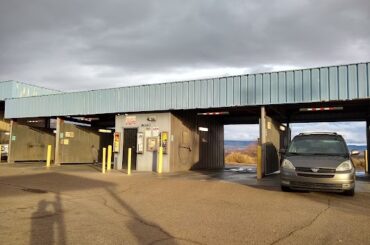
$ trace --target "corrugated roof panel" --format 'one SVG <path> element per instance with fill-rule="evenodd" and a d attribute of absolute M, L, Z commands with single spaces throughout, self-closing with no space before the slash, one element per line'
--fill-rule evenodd
<path fill-rule="evenodd" d="M 214 101 L 213 106 L 216 107 L 220 106 L 220 81 L 217 77 L 216 79 L 214 79 L 213 87 L 214 91 L 213 95 Z M 190 102 L 190 97 L 189 100 Z"/>
<path fill-rule="evenodd" d="M 213 107 L 214 103 L 214 84 L 213 79 L 208 79 L 207 82 L 207 89 L 208 87 L 207 96 L 207 107 Z"/>
<path fill-rule="evenodd" d="M 270 78 L 270 74 L 268 73 L 264 73 L 262 77 L 263 99 L 263 104 L 267 104 L 271 103 L 271 99 L 270 97 L 271 93 Z"/>
<path fill-rule="evenodd" d="M 321 68 L 320 71 L 320 92 L 321 90 L 320 96 L 320 100 L 328 101 L 329 99 L 329 81 L 328 72 L 328 68 Z"/>
<path fill-rule="evenodd" d="M 220 86 L 219 90 L 220 94 L 220 101 L 219 106 L 224 107 L 227 105 L 227 79 L 225 78 L 221 78 L 220 81 Z"/>
<path fill-rule="evenodd" d="M 234 97 L 233 99 L 234 91 L 234 82 L 233 77 L 228 77 L 226 80 L 226 106 L 234 106 Z"/>
<path fill-rule="evenodd" d="M 348 99 L 348 77 L 347 66 L 340 66 L 339 69 L 339 80 L 338 78 L 339 84 L 338 82 L 339 90 L 339 98 L 340 100 L 344 100 Z"/>
<path fill-rule="evenodd" d="M 199 107 L 203 108 L 207 108 L 208 106 L 208 93 L 207 88 L 208 90 L 207 84 L 207 80 L 200 81 L 201 83 L 201 94 L 200 99 L 201 99 L 200 103 L 201 101 L 201 106 Z"/>
<path fill-rule="evenodd" d="M 295 92 L 294 93 L 295 101 L 298 102 L 302 102 L 303 100 L 303 72 L 299 70 L 294 72 L 294 80 L 295 78 L 294 84 L 295 82 L 294 88 Z"/>
<path fill-rule="evenodd" d="M 248 104 L 253 105 L 257 104 L 256 103 L 256 86 L 255 75 L 248 75 L 247 79 L 248 85 L 247 87 L 248 89 L 247 95 L 248 99 Z"/>
<path fill-rule="evenodd" d="M 241 91 L 240 90 L 241 97 L 241 102 L 240 100 L 241 105 L 247 105 L 248 103 L 248 83 L 247 76 L 243 75 L 245 76 L 241 76 L 241 89 L 240 87 Z"/>
<path fill-rule="evenodd" d="M 357 65 L 352 65 L 348 66 L 348 81 L 349 95 L 349 99 L 353 99 L 358 98 L 358 86 L 357 69 Z"/>
<path fill-rule="evenodd" d="M 255 103 L 258 104 L 263 104 L 263 81 L 262 74 L 253 75 L 255 76 L 255 84 L 256 88 Z"/>
<path fill-rule="evenodd" d="M 320 78 L 319 69 L 312 69 L 311 72 L 311 93 L 312 95 L 311 100 L 314 101 L 319 101 L 321 96 L 320 85 Z"/>
<path fill-rule="evenodd" d="M 240 106 L 241 104 L 241 80 L 240 76 L 236 76 L 235 78 L 234 76 L 233 93 L 233 97 L 234 101 L 233 104 L 237 106 Z"/>
<path fill-rule="evenodd" d="M 368 99 L 370 94 L 370 78 L 369 63 L 356 64 L 298 70 L 246 75 L 162 84 L 146 85 L 111 89 L 65 93 L 14 99 L 7 99 L 5 117 L 10 118 L 76 115 L 88 115 L 108 113 L 120 113 L 140 111 L 183 109 L 212 108 L 232 106 L 295 103 L 303 103 L 333 100 L 362 99 Z M 20 84 L 13 86 L 8 83 L 0 83 L 0 99 L 15 94 L 23 97 L 48 91 Z"/>
<path fill-rule="evenodd" d="M 275 72 L 271 74 L 271 102 L 272 104 L 276 104 L 278 103 L 279 93 L 278 75 L 276 72 Z"/>
<path fill-rule="evenodd" d="M 294 102 L 295 100 L 295 95 L 294 97 L 295 90 L 294 77 L 294 73 L 293 71 L 290 71 L 286 72 L 286 77 L 287 95 L 287 102 L 290 103 Z"/>
<path fill-rule="evenodd" d="M 359 64 L 358 67 L 358 89 L 359 93 L 358 96 L 361 97 L 367 97 L 368 95 L 368 91 L 367 74 L 367 69 L 366 64 Z"/>
<path fill-rule="evenodd" d="M 189 84 L 189 108 L 194 108 L 195 106 L 195 83 L 194 81 L 190 81 Z"/>
<path fill-rule="evenodd" d="M 336 67 L 330 67 L 329 70 L 329 100 L 338 100 L 339 96 L 338 78 L 338 68 Z"/>
<path fill-rule="evenodd" d="M 0 80 L 0 100 L 4 100 L 8 98 L 16 98 L 32 96 L 37 96 L 51 94 L 59 93 L 59 91 L 45 88 L 16 81 L 5 81 L 1 82 Z"/>
<path fill-rule="evenodd" d="M 303 95 L 303 101 L 310 101 L 311 99 L 312 94 L 311 93 L 311 74 L 310 70 L 303 70 L 302 73 L 302 77 Z"/>
<path fill-rule="evenodd" d="M 182 94 L 183 92 L 182 101 L 182 108 L 187 109 L 189 108 L 188 102 L 189 100 L 189 83 L 187 82 L 183 83 L 182 84 Z"/>
<path fill-rule="evenodd" d="M 287 95 L 286 77 L 286 73 L 284 72 L 278 72 L 279 94 L 278 102 L 281 103 L 285 103 L 287 102 L 287 98 L 286 93 Z"/>
<path fill-rule="evenodd" d="M 196 80 L 194 84 L 194 96 L 195 94 L 194 101 L 194 107 L 197 108 L 201 108 L 201 82 L 200 80 Z"/>

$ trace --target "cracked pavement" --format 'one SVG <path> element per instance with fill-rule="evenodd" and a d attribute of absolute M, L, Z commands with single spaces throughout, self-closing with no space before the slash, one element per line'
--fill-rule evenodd
<path fill-rule="evenodd" d="M 362 181 L 355 197 L 349 197 L 331 193 L 294 192 L 290 193 L 283 193 L 268 180 L 267 185 L 250 184 L 241 182 L 245 175 L 234 173 L 237 177 L 219 179 L 217 175 L 209 175 L 204 172 L 173 174 L 159 176 L 152 173 L 135 173 L 130 177 L 116 170 L 104 175 L 87 165 L 53 167 L 48 170 L 39 164 L 0 164 L 0 240 L 4 244 L 370 244 L 370 191 L 370 181 Z"/>

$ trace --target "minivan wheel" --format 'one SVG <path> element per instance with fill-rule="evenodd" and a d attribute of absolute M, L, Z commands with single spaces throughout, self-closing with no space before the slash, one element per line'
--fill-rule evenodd
<path fill-rule="evenodd" d="M 355 194 L 355 192 L 354 188 L 349 190 L 344 191 L 344 193 L 343 194 L 347 196 L 354 196 Z"/>
<path fill-rule="evenodd" d="M 290 192 L 291 190 L 289 187 L 281 185 L 281 190 L 284 192 Z"/>

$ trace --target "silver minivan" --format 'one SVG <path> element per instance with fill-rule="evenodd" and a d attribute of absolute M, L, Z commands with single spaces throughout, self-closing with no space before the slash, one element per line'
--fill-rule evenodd
<path fill-rule="evenodd" d="M 342 192 L 353 197 L 355 188 L 355 168 L 349 156 L 359 154 L 358 150 L 349 153 L 346 143 L 342 136 L 335 133 L 301 133 L 294 138 L 286 151 L 282 151 L 283 157 L 282 157 L 280 177 L 281 181 L 281 187 L 282 191 L 299 190 L 328 191 L 337 192 Z"/>

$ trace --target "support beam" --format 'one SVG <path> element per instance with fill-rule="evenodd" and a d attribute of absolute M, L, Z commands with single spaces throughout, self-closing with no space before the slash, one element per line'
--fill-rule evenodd
<path fill-rule="evenodd" d="M 9 126 L 10 134 L 9 138 L 8 151 L 8 155 L 7 162 L 10 163 L 14 163 L 12 151 L 11 152 L 12 144 L 12 131 L 13 131 L 12 129 L 15 122 L 12 119 L 10 122 L 10 128 Z"/>
<path fill-rule="evenodd" d="M 60 165 L 61 163 L 61 146 L 62 148 L 61 141 L 61 129 L 64 123 L 64 120 L 62 118 L 58 117 L 56 123 L 56 134 L 55 155 L 55 163 L 56 165 Z"/>
<path fill-rule="evenodd" d="M 264 174 L 264 167 L 265 159 L 266 153 L 265 155 L 266 147 L 265 149 L 266 143 L 266 111 L 264 106 L 261 107 L 260 118 L 260 140 L 259 140 L 261 147 L 261 159 L 257 164 L 257 179 L 259 179 L 263 178 Z"/>

